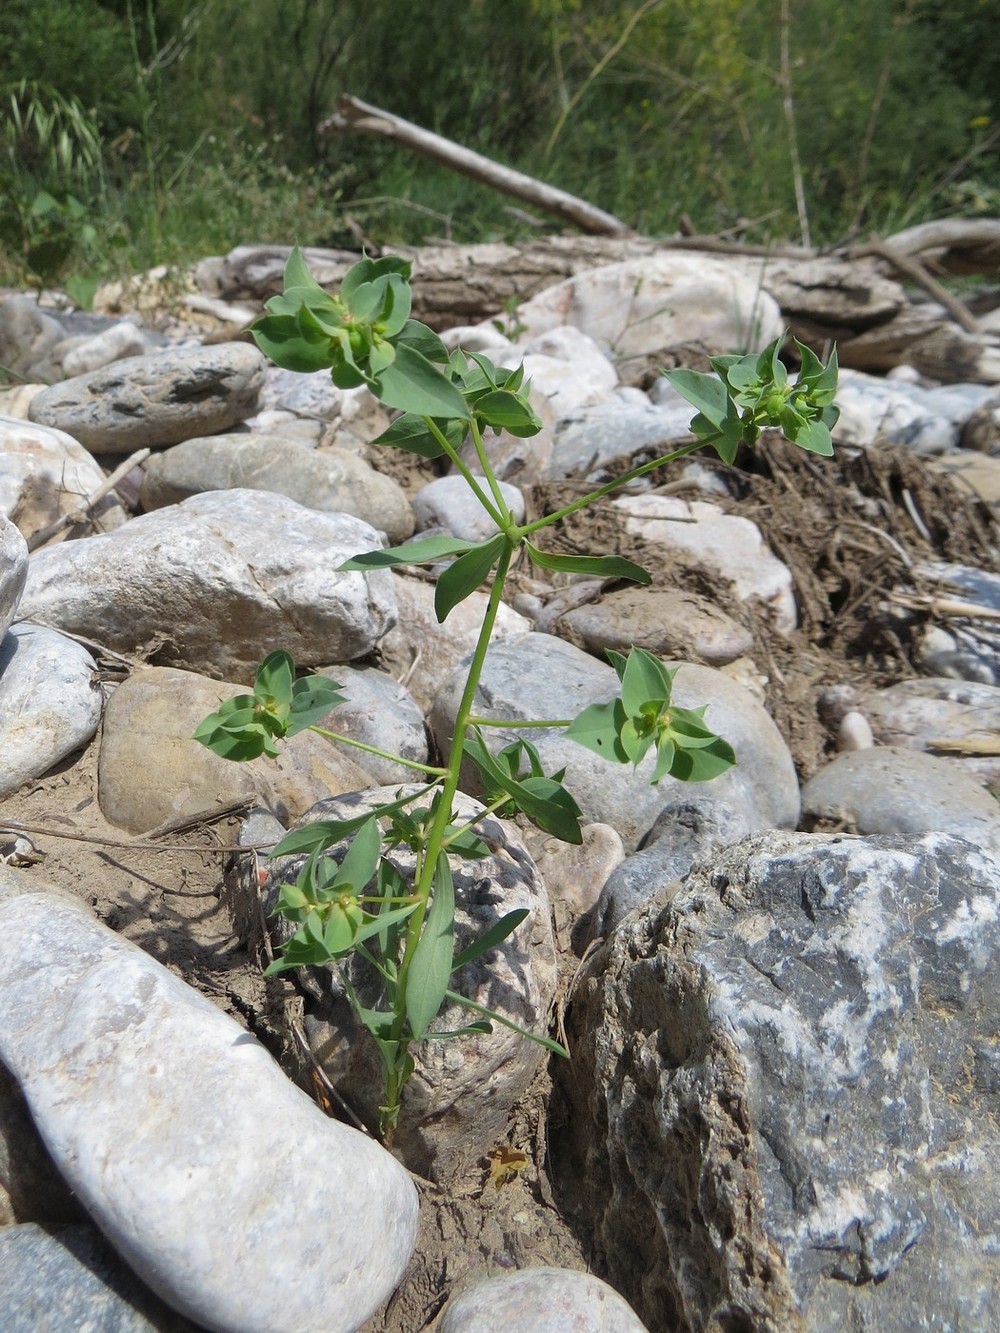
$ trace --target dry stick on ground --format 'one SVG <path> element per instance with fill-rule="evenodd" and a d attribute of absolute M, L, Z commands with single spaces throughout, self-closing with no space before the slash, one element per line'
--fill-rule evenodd
<path fill-rule="evenodd" d="M 350 95 L 341 98 L 339 111 L 319 125 L 320 134 L 355 132 L 371 133 L 394 141 L 455 171 L 561 218 L 584 231 L 598 235 L 627 236 L 635 233 L 619 219 L 574 196 L 500 164 L 384 110 L 366 103 Z"/>
<path fill-rule="evenodd" d="M 144 448 L 131 455 L 117 468 L 88 496 L 80 508 L 64 514 L 49 524 L 32 534 L 27 540 L 28 552 L 36 550 L 66 528 L 89 523 L 92 519 L 93 511 L 100 502 L 132 469 L 146 460 L 152 451 L 148 448 Z"/>
<path fill-rule="evenodd" d="M 921 286 L 949 311 L 958 324 L 969 333 L 976 334 L 980 331 L 980 325 L 967 306 L 933 278 L 924 266 L 912 256 L 903 254 L 890 245 L 873 236 L 863 250 L 866 255 L 872 255 L 884 259 L 899 271 Z"/>

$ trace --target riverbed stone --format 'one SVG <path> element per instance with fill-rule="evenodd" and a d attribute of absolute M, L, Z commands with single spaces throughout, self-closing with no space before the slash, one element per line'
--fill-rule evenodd
<path fill-rule="evenodd" d="M 173 348 L 151 355 L 127 358 L 52 386 L 33 398 L 28 412 L 32 421 L 66 431 L 94 454 L 128 454 L 141 447 L 165 447 L 195 436 L 204 436 L 226 431 L 253 413 L 263 378 L 265 357 L 250 343 L 235 342 L 206 346 Z"/>
<path fill-rule="evenodd" d="M 47 627 L 21 622 L 13 626 L 0 641 L 0 796 L 10 793 L 32 779 L 42 776 L 92 739 L 100 722 L 104 698 L 96 678 L 96 662 L 83 645 Z"/>
<path fill-rule="evenodd" d="M 737 766 L 698 788 L 719 799 L 750 803 L 767 827 L 795 827 L 799 813 L 799 789 L 791 756 L 772 719 L 748 691 L 720 671 L 695 664 L 666 663 L 677 668 L 673 699 L 683 709 L 707 705 L 706 724 L 730 743 L 737 754 Z M 573 718 L 590 704 L 607 702 L 618 693 L 619 681 L 613 669 L 563 640 L 542 634 L 525 634 L 499 640 L 487 658 L 474 705 L 478 715 L 515 720 Z M 654 787 L 647 781 L 656 759 L 648 754 L 637 770 L 607 760 L 564 736 L 561 730 L 490 727 L 485 732 L 486 743 L 494 751 L 522 736 L 537 747 L 547 773 L 566 768 L 565 785 L 578 802 L 587 821 L 611 824 L 619 833 L 627 851 L 634 851 L 663 808 L 681 798 L 689 785 L 667 776 Z M 462 666 L 445 678 L 428 717 L 431 731 L 440 749 L 447 753 L 466 672 Z M 465 774 L 465 790 L 478 791 L 477 776 L 471 767 Z"/>
<path fill-rule="evenodd" d="M 510 1113 L 548 1057 L 544 1049 L 507 1027 L 495 1023 L 492 1031 L 449 1040 L 423 1041 L 412 1048 L 417 1068 L 403 1091 L 401 1116 L 392 1146 L 411 1170 L 440 1182 L 452 1180 L 480 1160 L 502 1135 Z M 452 978 L 452 989 L 528 1031 L 546 1034 L 557 980 L 549 900 L 533 862 L 514 826 L 489 815 L 477 828 L 492 850 L 482 858 L 450 857 L 455 893 L 455 953 L 460 952 L 509 912 L 527 909 L 527 918 L 494 951 L 460 969 Z M 384 1065 L 349 1001 L 338 970 L 343 968 L 363 1003 L 371 1008 L 384 1004 L 381 979 L 355 954 L 333 967 L 297 969 L 309 996 L 305 1024 L 314 1055 L 341 1096 L 368 1125 L 376 1127 L 384 1089 Z M 323 820 L 351 818 L 399 798 L 401 787 L 394 785 L 318 803 L 295 827 Z M 266 912 L 271 914 L 281 885 L 296 879 L 304 863 L 304 854 L 269 859 L 269 878 L 261 891 Z M 430 1024 L 430 1031 L 453 1030 L 467 1025 L 469 1010 L 450 1002 Z M 402 845 L 384 853 L 409 883 L 413 881 L 415 854 Z M 458 792 L 453 808 L 457 819 L 464 823 L 482 810 L 481 804 Z M 275 933 L 280 941 L 296 928 L 279 919 Z M 346 841 L 327 852 L 342 860 Z"/>
<path fill-rule="evenodd" d="M 575 476 L 597 481 L 606 479 L 608 464 L 620 461 L 644 461 L 669 452 L 679 444 L 691 440 L 689 425 L 692 415 L 691 404 L 676 406 L 656 406 L 643 396 L 643 402 L 623 402 L 619 397 L 593 405 L 576 407 L 560 417 L 545 478 L 553 479 Z"/>
<path fill-rule="evenodd" d="M 15 619 L 27 578 L 28 568 L 28 551 L 25 539 L 13 522 L 0 513 L 0 640 Z"/>
<path fill-rule="evenodd" d="M 461 476 L 453 475 L 434 479 L 422 487 L 413 498 L 413 512 L 419 530 L 438 529 L 467 541 L 483 541 L 494 535 L 499 529 Z M 501 492 L 516 524 L 525 521 L 525 499 L 520 489 L 506 482 L 498 482 Z"/>
<path fill-rule="evenodd" d="M 1000 785 L 1000 686 L 975 682 L 933 677 L 909 680 L 865 694 L 860 706 L 880 744 L 939 753 L 953 764 L 969 771 L 981 781 Z"/>
<path fill-rule="evenodd" d="M 593 1274 L 549 1267 L 538 1267 L 492 1277 L 470 1285 L 451 1297 L 433 1327 L 435 1333 L 509 1333 L 511 1329 L 529 1330 L 533 1333 L 645 1333 L 645 1327 L 622 1296 Z"/>
<path fill-rule="evenodd" d="M 280 643 L 301 667 L 350 660 L 368 654 L 395 621 L 396 607 L 390 574 L 381 570 L 358 573 L 336 572 L 339 564 L 357 553 L 380 548 L 382 539 L 372 527 L 351 515 L 319 513 L 284 497 L 259 491 L 235 490 L 198 494 L 180 504 L 139 516 L 114 532 L 38 551 L 33 557 L 20 615 L 85 637 L 123 653 L 247 683 L 271 645 Z"/>
<path fill-rule="evenodd" d="M 423 714 L 410 691 L 389 674 L 375 667 L 346 665 L 326 668 L 321 673 L 337 681 L 345 700 L 316 724 L 324 728 L 417 763 L 428 763 L 428 740 Z M 391 759 L 368 753 L 344 743 L 327 741 L 349 761 L 370 775 L 378 785 L 413 780 L 415 770 Z M 355 790 L 366 784 L 357 783 L 354 788 L 342 787 L 340 791 Z M 337 795 L 331 788 L 325 795 Z"/>
<path fill-rule="evenodd" d="M 594 601 L 569 610 L 556 621 L 554 632 L 590 652 L 601 656 L 608 648 L 625 653 L 632 646 L 640 647 L 658 656 L 676 658 L 681 657 L 710 666 L 722 666 L 752 651 L 754 643 L 753 633 L 699 594 L 680 589 L 627 587 L 610 591 Z"/>
<path fill-rule="evenodd" d="M 327 1117 L 288 1079 L 254 1037 L 143 951 L 100 924 L 85 909 L 41 892 L 0 901 L 0 1058 L 18 1081 L 51 1156 L 106 1237 L 134 1271 L 175 1310 L 214 1333 L 320 1333 L 357 1327 L 389 1296 L 405 1270 L 417 1233 L 417 1195 L 404 1169 L 373 1140 Z"/>
<path fill-rule="evenodd" d="M 1000 859 L 1000 806 L 981 783 L 945 758 L 898 746 L 880 746 L 841 754 L 815 774 L 802 790 L 803 817 L 813 822 L 832 819 L 861 834 L 917 834 L 939 831 L 963 838 Z"/>
<path fill-rule="evenodd" d="M 0 512 L 13 520 L 26 538 L 65 515 L 81 509 L 87 497 L 103 484 L 106 475 L 95 460 L 74 438 L 62 431 L 10 417 L 0 416 Z M 89 531 L 108 532 L 124 523 L 127 515 L 113 492 L 98 502 L 91 512 L 91 520 L 85 528 L 69 526 L 51 540 L 63 540 Z"/>
<path fill-rule="evenodd" d="M 287 825 L 323 797 L 370 786 L 370 774 L 316 733 L 304 731 L 279 744 L 279 758 L 262 757 L 239 764 L 220 757 L 192 738 L 195 729 L 224 700 L 245 691 L 244 687 L 173 668 L 151 667 L 138 670 L 116 688 L 106 708 L 99 758 L 98 793 L 101 809 L 108 822 L 139 835 L 170 823 L 211 816 L 243 800 L 264 806 Z"/>
<path fill-rule="evenodd" d="M 706 864 L 669 903 L 659 895 L 630 916 L 586 966 L 573 994 L 567 1025 L 575 1060 L 560 1082 L 570 1105 L 561 1180 L 593 1228 L 595 1259 L 652 1329 L 738 1329 L 750 1333 L 840 1333 L 849 1327 L 884 1332 L 989 1328 L 995 1323 L 1000 1146 L 996 1115 L 998 1080 L 995 1036 L 1000 1016 L 994 980 L 1000 943 L 1000 871 L 968 843 L 942 836 L 866 839 L 771 832 L 753 836 Z"/>
<path fill-rule="evenodd" d="M 891 381 L 859 371 L 841 369 L 838 382 L 837 403 L 841 415 L 833 431 L 834 442 L 864 447 L 881 444 L 900 445 L 922 456 L 947 454 L 958 445 L 961 428 L 944 413 L 925 401 L 923 392 L 907 384 Z"/>
<path fill-rule="evenodd" d="M 284 495 L 311 509 L 352 514 L 387 534 L 391 544 L 405 541 L 414 531 L 414 517 L 408 501 L 399 484 L 379 473 L 354 453 L 339 449 L 309 450 L 298 441 L 275 434 L 231 433 L 191 439 L 151 457 L 145 466 L 140 498 L 146 511 L 174 504 L 201 492 L 232 489 L 251 489 Z"/>

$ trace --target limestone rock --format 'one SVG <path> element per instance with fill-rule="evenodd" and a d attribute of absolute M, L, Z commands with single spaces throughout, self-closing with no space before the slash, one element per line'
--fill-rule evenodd
<path fill-rule="evenodd" d="M 547 1267 L 537 1267 L 502 1275 L 470 1286 L 450 1299 L 433 1327 L 435 1333 L 507 1333 L 511 1330 L 529 1330 L 533 1333 L 645 1333 L 645 1328 L 624 1299 L 612 1288 L 591 1274 Z"/>
<path fill-rule="evenodd" d="M 135 834 L 146 833 L 171 821 L 210 815 L 245 798 L 265 806 L 287 825 L 323 797 L 371 786 L 371 776 L 321 737 L 306 730 L 279 745 L 279 759 L 261 757 L 241 764 L 221 758 L 191 738 L 197 726 L 223 700 L 244 691 L 243 687 L 172 668 L 152 667 L 137 671 L 115 689 L 106 709 L 99 759 L 99 801 L 106 820 Z"/>
<path fill-rule="evenodd" d="M 25 540 L 18 528 L 0 513 L 0 640 L 16 617 L 27 578 L 28 568 L 28 552 Z"/>
<path fill-rule="evenodd" d="M 440 529 L 464 540 L 481 541 L 493 536 L 498 530 L 495 524 L 461 476 L 453 475 L 438 478 L 424 485 L 416 494 L 413 501 L 413 511 L 419 531 L 432 528 Z M 523 523 L 525 518 L 525 503 L 523 493 L 516 487 L 502 481 L 498 484 L 516 523 Z"/>
<path fill-rule="evenodd" d="M 88 637 L 118 651 L 230 679 L 250 681 L 271 644 L 280 643 L 301 667 L 367 655 L 394 622 L 397 608 L 387 572 L 337 573 L 337 566 L 352 555 L 381 546 L 379 535 L 368 525 L 347 514 L 323 514 L 280 496 L 258 491 L 236 490 L 196 495 L 181 504 L 135 518 L 115 532 L 42 550 L 34 554 L 20 615 Z"/>
<path fill-rule="evenodd" d="M 577 476 L 603 480 L 607 478 L 608 463 L 635 459 L 635 455 L 654 458 L 691 439 L 689 426 L 693 413 L 690 403 L 677 406 L 656 406 L 647 399 L 639 403 L 622 402 L 618 397 L 592 406 L 577 407 L 561 416 L 546 471 L 546 478 Z"/>
<path fill-rule="evenodd" d="M 933 752 L 937 751 L 952 764 L 968 770 L 983 782 L 992 782 L 1000 788 L 1000 686 L 943 678 L 918 678 L 868 693 L 860 706 L 880 744 Z"/>
<path fill-rule="evenodd" d="M 405 541 L 414 530 L 413 512 L 401 488 L 389 478 L 382 476 L 355 454 L 339 449 L 311 451 L 295 440 L 272 434 L 224 434 L 211 437 L 190 439 L 148 459 L 141 491 L 141 503 L 147 511 L 179 502 L 196 494 L 212 490 L 250 489 L 284 495 L 309 508 L 321 511 L 349 513 L 387 534 L 391 544 Z"/>
<path fill-rule="evenodd" d="M 440 1181 L 450 1180 L 484 1156 L 502 1134 L 510 1112 L 548 1056 L 543 1048 L 497 1023 L 491 1033 L 417 1044 L 412 1050 L 417 1067 L 404 1092 L 394 1148 L 413 1171 Z M 545 1033 L 555 993 L 556 967 L 548 898 L 537 871 L 515 828 L 490 816 L 482 824 L 486 839 L 497 851 L 478 859 L 451 858 L 455 892 L 455 950 L 458 954 L 508 912 L 525 908 L 529 916 L 494 952 L 462 968 L 452 979 L 452 988 L 529 1031 Z M 308 1005 L 305 1024 L 314 1053 L 339 1093 L 366 1122 L 375 1126 L 384 1089 L 384 1068 L 375 1046 L 356 1017 L 335 968 L 299 969 L 313 1002 Z M 394 786 L 318 803 L 297 827 L 319 820 L 349 818 L 398 798 L 400 787 Z M 381 980 L 355 953 L 344 966 L 364 1005 L 375 1008 L 383 1004 Z M 269 913 L 282 883 L 296 878 L 306 857 L 297 855 L 270 859 L 270 876 L 262 892 Z M 450 1003 L 431 1024 L 431 1030 L 451 1030 L 466 1025 L 469 1010 Z M 397 847 L 387 857 L 411 883 L 415 854 Z M 463 822 L 483 808 L 459 792 L 454 808 Z M 278 922 L 278 937 L 291 933 L 287 923 Z M 331 854 L 345 851 L 346 844 L 331 849 Z"/>
<path fill-rule="evenodd" d="M 718 670 L 681 663 L 675 679 L 673 700 L 684 709 L 707 705 L 706 723 L 735 748 L 737 766 L 698 788 L 721 801 L 740 802 L 755 810 L 765 827 L 794 827 L 799 817 L 799 792 L 791 757 L 771 718 L 744 688 Z M 590 704 L 609 701 L 619 690 L 615 671 L 566 642 L 546 634 L 525 634 L 503 639 L 495 645 L 488 656 L 475 701 L 476 712 L 482 716 L 515 720 L 573 718 Z M 564 736 L 560 729 L 509 729 L 491 726 L 484 735 L 488 745 L 495 750 L 522 736 L 535 744 L 548 773 L 566 767 L 565 785 L 578 802 L 587 821 L 610 824 L 619 834 L 627 851 L 633 851 L 663 808 L 682 798 L 689 785 L 667 777 L 654 787 L 647 781 L 655 761 L 649 754 L 637 770 L 608 761 Z M 428 718 L 432 734 L 443 753 L 449 747 L 465 673 L 461 666 L 445 678 Z M 465 776 L 465 790 L 478 790 L 472 769 Z"/>
<path fill-rule="evenodd" d="M 841 370 L 836 401 L 842 413 L 833 433 L 835 443 L 866 446 L 880 443 L 902 445 L 923 456 L 948 453 L 958 445 L 960 429 L 945 413 L 924 402 L 922 393 L 909 386 L 852 370 Z"/>
<path fill-rule="evenodd" d="M 325 1333 L 356 1328 L 387 1298 L 405 1271 L 416 1235 L 417 1195 L 403 1168 L 374 1141 L 327 1117 L 287 1078 L 255 1038 L 147 954 L 91 918 L 85 910 L 38 892 L 0 902 L 0 1058 L 18 1081 L 53 1160 L 113 1246 L 135 1272 L 174 1309 L 214 1333 Z"/>
<path fill-rule="evenodd" d="M 326 729 L 418 763 L 428 763 L 428 746 L 423 714 L 410 692 L 389 674 L 373 667 L 337 666 L 324 669 L 322 674 L 332 677 L 340 686 L 346 700 L 317 723 Z M 353 766 L 361 767 L 379 785 L 413 780 L 415 770 L 397 762 L 362 751 L 355 747 L 329 741 Z M 351 790 L 358 790 L 364 784 L 358 783 Z M 325 795 L 337 795 L 331 788 Z"/>
<path fill-rule="evenodd" d="M 101 368 L 121 359 L 146 355 L 152 350 L 150 341 L 133 322 L 125 320 L 95 334 L 78 344 L 62 358 L 63 378 L 73 378 Z"/>
<path fill-rule="evenodd" d="M 562 1177 L 594 1229 L 596 1259 L 652 1329 L 741 1329 L 748 1333 L 840 1333 L 849 1327 L 903 1333 L 919 1329 L 993 1327 L 999 1282 L 994 1241 L 1000 1222 L 996 966 L 1000 940 L 1000 873 L 969 844 L 945 837 L 863 839 L 769 832 L 739 843 L 691 878 L 671 903 L 658 896 L 627 919 L 585 970 L 571 1001 L 568 1027 L 575 1063 L 560 1081 L 571 1106 L 567 1121 L 574 1146 Z"/>
<path fill-rule="evenodd" d="M 79 510 L 86 498 L 105 482 L 105 474 L 92 456 L 74 439 L 63 432 L 15 418 L 0 416 L 0 511 L 13 521 L 26 538 L 68 513 Z M 92 512 L 92 524 L 85 531 L 109 532 L 126 521 L 126 513 L 113 493 L 101 500 Z M 67 527 L 58 539 L 79 535 L 81 530 Z"/>
<path fill-rule="evenodd" d="M 152 355 L 128 358 L 46 389 L 32 400 L 29 410 L 31 421 L 66 431 L 92 452 L 100 454 L 127 454 L 138 448 L 173 445 L 191 437 L 209 435 L 229 429 L 253 413 L 263 378 L 265 358 L 249 343 L 230 343 L 204 347 L 175 348 Z"/>
<path fill-rule="evenodd" d="M 22 622 L 12 627 L 0 642 L 0 797 L 47 772 L 74 751 L 87 744 L 95 734 L 101 717 L 104 696 L 95 681 L 96 664 L 83 645 L 49 628 Z"/>

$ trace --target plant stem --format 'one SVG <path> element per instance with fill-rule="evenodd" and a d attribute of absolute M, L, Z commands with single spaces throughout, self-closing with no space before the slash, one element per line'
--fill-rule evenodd
<path fill-rule="evenodd" d="M 505 530 L 511 521 L 508 512 L 506 524 L 501 514 L 488 498 L 473 474 L 455 450 L 432 418 L 424 416 L 423 420 L 452 463 L 457 468 L 480 502 L 500 530 Z"/>
<path fill-rule="evenodd" d="M 485 452 L 481 433 L 474 418 L 471 423 L 471 433 L 476 453 L 500 513 L 504 520 L 501 526 L 505 532 L 512 524 L 512 516 L 505 501 L 499 485 Z"/>
<path fill-rule="evenodd" d="M 698 440 L 679 449 L 650 461 L 607 483 L 552 514 L 526 525 L 514 528 L 510 536 L 520 539 L 555 523 L 636 479 L 662 466 L 694 453 L 703 447 L 704 441 Z"/>
<path fill-rule="evenodd" d="M 571 725 L 572 719 L 545 720 L 516 720 L 487 718 L 476 715 L 471 715 L 468 720 L 469 726 L 497 727 L 507 729 L 528 729 L 554 727 L 567 727 Z"/>
<path fill-rule="evenodd" d="M 362 751 L 400 764 L 435 777 L 443 777 L 447 770 L 408 759 L 392 752 L 388 752 L 345 735 L 340 734 L 312 724 L 307 728 L 329 740 L 349 745 Z"/>

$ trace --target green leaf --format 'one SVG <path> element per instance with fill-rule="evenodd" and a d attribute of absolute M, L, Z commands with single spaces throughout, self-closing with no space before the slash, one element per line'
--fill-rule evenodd
<path fill-rule="evenodd" d="M 396 360 L 376 380 L 375 394 L 388 406 L 425 416 L 446 418 L 469 419 L 469 411 L 463 397 L 434 364 L 408 343 L 398 342 L 396 348 Z"/>
<path fill-rule="evenodd" d="M 336 879 L 337 884 L 348 885 L 358 893 L 361 894 L 374 876 L 380 858 L 381 846 L 381 835 L 375 814 L 359 826 L 341 863 Z"/>
<path fill-rule="evenodd" d="M 396 273 L 405 280 L 409 278 L 412 266 L 409 262 L 401 257 L 389 255 L 374 259 L 366 256 L 351 267 L 344 276 L 340 289 L 343 299 L 350 304 L 352 296 L 360 287 Z"/>
<path fill-rule="evenodd" d="M 830 432 L 826 425 L 820 421 L 812 420 L 798 427 L 793 436 L 794 443 L 805 450 L 826 457 L 833 456 L 834 450 Z"/>
<path fill-rule="evenodd" d="M 450 865 L 446 854 L 441 853 L 435 868 L 433 898 L 410 964 L 406 985 L 405 1004 L 406 1015 L 413 1038 L 419 1040 L 442 1007 L 453 965 L 454 945 L 454 889 Z"/>
<path fill-rule="evenodd" d="M 435 590 L 435 613 L 439 623 L 443 623 L 454 607 L 464 600 L 485 581 L 505 546 L 507 538 L 499 532 L 495 537 L 465 552 L 439 576 Z"/>
<path fill-rule="evenodd" d="M 670 700 L 674 673 L 669 672 L 658 658 L 645 650 L 633 648 L 628 655 L 624 672 L 621 677 L 622 688 L 621 693 L 624 710 L 631 717 L 637 716 L 645 703 L 654 702 L 661 706 Z"/>
<path fill-rule="evenodd" d="M 386 568 L 401 565 L 414 565 L 430 563 L 477 549 L 481 544 L 459 538 L 443 535 L 418 540 L 401 546 L 359 554 L 337 566 L 338 572 Z"/>
<path fill-rule="evenodd" d="M 675 750 L 670 770 L 670 775 L 682 781 L 699 782 L 711 780 L 725 772 L 735 764 L 736 758 L 732 746 L 717 736 L 711 745 L 698 749 L 683 749 L 679 747 Z"/>
<path fill-rule="evenodd" d="M 430 362 L 444 366 L 451 364 L 448 351 L 438 334 L 420 321 L 408 319 L 396 339 L 397 346 L 404 343 L 422 355 Z"/>
<path fill-rule="evenodd" d="M 482 396 L 475 402 L 475 414 L 487 425 L 498 431 L 505 430 L 510 434 L 520 438 L 526 438 L 537 434 L 542 428 L 542 422 L 528 402 L 517 394 L 504 389 L 497 389 Z"/>
<path fill-rule="evenodd" d="M 492 1010 L 462 995 L 449 989 L 444 997 L 475 1012 L 481 1013 L 490 1020 L 518 1033 L 555 1054 L 569 1058 L 569 1053 L 561 1044 L 545 1036 L 531 1032 Z"/>
<path fill-rule="evenodd" d="M 249 331 L 260 350 L 278 366 L 295 372 L 308 373 L 330 368 L 332 361 L 329 339 L 323 344 L 313 340 L 307 340 L 303 335 L 296 315 L 269 315 L 264 316 L 251 326 Z"/>
<path fill-rule="evenodd" d="M 508 913 L 493 925 L 457 956 L 453 960 L 453 972 L 496 948 L 517 929 L 530 914 L 528 909 L 521 908 Z"/>
<path fill-rule="evenodd" d="M 480 1020 L 460 1029 L 434 1031 L 425 1033 L 424 1040 L 442 1040 L 482 1034 L 490 1034 L 493 1030 L 489 1020 Z"/>
<path fill-rule="evenodd" d="M 412 293 L 408 284 L 396 278 L 390 282 L 386 292 L 386 298 L 378 325 L 379 332 L 386 338 L 394 338 L 402 333 L 408 321 L 412 303 Z"/>
<path fill-rule="evenodd" d="M 395 908 L 391 907 L 375 916 L 368 918 L 363 926 L 359 928 L 355 936 L 355 943 L 361 943 L 376 935 L 381 938 L 383 932 L 407 919 L 416 909 L 418 904 L 414 902 Z"/>
<path fill-rule="evenodd" d="M 278 706 L 290 707 L 295 668 L 292 657 L 285 650 L 278 650 L 269 654 L 261 663 L 256 674 L 254 690 L 258 701 L 273 699 Z"/>
<path fill-rule="evenodd" d="M 582 711 L 571 723 L 563 734 L 609 761 L 628 762 L 628 756 L 621 744 L 620 733 L 628 717 L 619 698 L 606 703 L 592 705 Z"/>
<path fill-rule="evenodd" d="M 579 824 L 580 809 L 568 791 L 556 779 L 543 776 L 530 776 L 520 780 L 510 772 L 509 762 L 500 762 L 487 748 L 480 732 L 476 731 L 466 742 L 465 753 L 480 771 L 491 799 L 495 799 L 496 793 L 507 793 L 516 807 L 539 827 L 564 841 L 578 846 L 582 841 L 582 831 Z M 508 760 L 514 746 L 500 753 Z"/>
<path fill-rule="evenodd" d="M 675 370 L 662 372 L 666 378 L 681 395 L 694 405 L 705 418 L 717 427 L 721 427 L 729 410 L 729 397 L 724 384 L 714 375 L 683 368 Z"/>
<path fill-rule="evenodd" d="M 286 734 L 290 737 L 309 727 L 345 701 L 345 696 L 340 694 L 338 685 L 327 677 L 320 675 L 314 675 L 298 680 L 293 684 L 289 723 Z"/>
<path fill-rule="evenodd" d="M 356 830 L 371 817 L 370 811 L 347 820 L 321 820 L 291 831 L 275 846 L 271 854 L 272 858 L 299 853 L 324 850 Z"/>
<path fill-rule="evenodd" d="M 444 449 L 427 425 L 425 418 L 414 413 L 406 413 L 399 417 L 381 434 L 371 442 L 376 445 L 390 445 L 432 460 L 444 455 Z M 463 421 L 453 419 L 434 422 L 456 452 L 462 447 L 467 431 L 467 424 Z"/>
<path fill-rule="evenodd" d="M 647 586 L 652 578 L 641 566 L 625 558 L 616 556 L 585 556 L 553 554 L 542 552 L 526 539 L 523 544 L 532 563 L 538 567 L 558 571 L 589 574 L 597 576 L 628 579 Z"/>
<path fill-rule="evenodd" d="M 296 245 L 292 250 L 286 262 L 283 278 L 283 285 L 285 292 L 293 288 L 313 288 L 319 291 L 323 290 L 311 273 L 308 268 L 300 248 Z"/>

